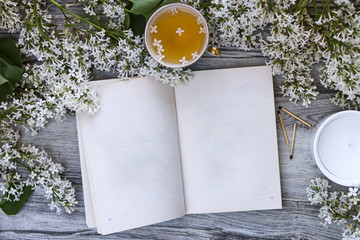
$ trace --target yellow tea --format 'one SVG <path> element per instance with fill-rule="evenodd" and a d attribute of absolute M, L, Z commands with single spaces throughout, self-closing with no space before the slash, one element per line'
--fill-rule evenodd
<path fill-rule="evenodd" d="M 203 53 L 206 47 L 208 39 L 208 31 L 206 23 L 203 18 L 195 9 L 183 4 L 170 4 L 161 9 L 149 20 L 146 35 L 147 47 L 152 56 L 160 63 L 173 67 L 187 66 L 196 61 Z"/>

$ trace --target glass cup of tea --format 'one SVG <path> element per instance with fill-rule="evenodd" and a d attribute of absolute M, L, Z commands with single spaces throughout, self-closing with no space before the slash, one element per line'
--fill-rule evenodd
<path fill-rule="evenodd" d="M 180 3 L 174 3 L 165 5 L 154 12 L 147 22 L 145 30 L 145 43 L 148 51 L 153 58 L 159 63 L 167 67 L 176 68 L 189 66 L 198 60 L 206 50 L 209 40 L 209 33 L 206 21 L 199 11 L 188 5 Z"/>

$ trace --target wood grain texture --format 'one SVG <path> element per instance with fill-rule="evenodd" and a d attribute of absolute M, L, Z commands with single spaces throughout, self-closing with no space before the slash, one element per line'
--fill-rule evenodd
<path fill-rule="evenodd" d="M 320 224 L 320 220 L 317 216 L 319 207 L 310 205 L 306 197 L 305 189 L 314 177 L 323 176 L 317 167 L 311 153 L 311 137 L 312 131 L 300 123 L 297 129 L 294 156 L 293 160 L 289 160 L 290 150 L 286 145 L 279 122 L 277 126 L 283 206 L 282 210 L 240 212 L 211 214 L 188 215 L 178 219 L 136 229 L 104 236 L 99 235 L 94 229 L 88 229 L 85 223 L 84 203 L 83 198 L 75 116 L 72 115 L 62 123 L 50 121 L 46 128 L 34 136 L 23 132 L 22 140 L 25 144 L 30 143 L 43 148 L 55 161 L 61 163 L 66 169 L 64 176 L 73 183 L 77 191 L 77 198 L 79 202 L 75 212 L 70 215 L 65 213 L 58 215 L 48 207 L 48 200 L 44 199 L 40 190 L 35 191 L 19 214 L 15 216 L 7 216 L 0 211 L 0 239 L 144 239 L 278 239 L 341 239 L 342 226 L 332 226 L 325 228 Z M 291 103 L 280 94 L 281 77 L 275 76 L 274 81 L 274 90 L 276 106 L 281 105 L 309 122 L 314 124 L 324 117 L 342 109 L 331 104 L 329 98 L 333 94 L 317 84 L 320 93 L 317 99 L 307 108 Z M 264 65 L 266 60 L 259 50 L 245 52 L 234 48 L 222 48 L 222 56 L 217 58 L 207 53 L 196 63 L 190 69 L 197 70 Z M 286 114 L 282 114 L 286 129 L 290 134 L 294 119 Z M 95 70 L 94 79 L 113 78 L 116 74 L 102 73 Z M 331 182 L 333 190 L 345 190 L 347 189 Z M 1 31 L 0 35 L 6 35 L 16 38 L 16 36 Z M 318 72 L 314 69 L 314 78 L 318 80 Z M 266 143 L 259 141 L 259 146 Z M 55 18 L 60 18 L 56 13 Z"/>

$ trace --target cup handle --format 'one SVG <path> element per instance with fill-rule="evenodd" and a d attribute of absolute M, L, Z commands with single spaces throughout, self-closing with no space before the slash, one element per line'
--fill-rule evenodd
<path fill-rule="evenodd" d="M 218 57 L 221 55 L 221 52 L 218 48 L 211 46 L 210 45 L 207 49 L 208 52 Z"/>

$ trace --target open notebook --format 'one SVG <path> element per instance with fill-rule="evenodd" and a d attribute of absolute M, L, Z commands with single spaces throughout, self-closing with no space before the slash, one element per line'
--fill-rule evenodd
<path fill-rule="evenodd" d="M 281 208 L 281 196 L 272 75 L 268 67 L 257 67 L 202 71 L 195 72 L 192 80 L 182 87 L 172 88 L 152 79 L 146 78 L 137 78 L 125 81 L 117 80 L 107 80 L 91 82 L 101 100 L 101 109 L 95 114 L 77 113 L 77 121 L 86 215 L 86 220 L 89 227 L 96 227 L 99 233 L 107 234 L 177 218 L 189 213 L 207 213 Z"/>

